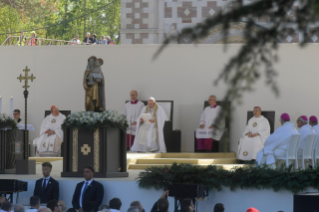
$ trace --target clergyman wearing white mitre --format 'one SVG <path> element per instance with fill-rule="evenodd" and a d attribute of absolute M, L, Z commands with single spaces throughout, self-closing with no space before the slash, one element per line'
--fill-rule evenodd
<path fill-rule="evenodd" d="M 36 155 L 39 157 L 46 157 L 50 156 L 57 157 L 61 156 L 61 145 L 63 141 L 63 131 L 61 127 L 62 124 L 66 118 L 63 114 L 60 113 L 58 108 L 56 106 L 52 106 L 51 109 L 51 114 L 47 116 L 44 120 L 41 125 L 40 133 L 40 137 L 36 138 L 33 142 L 33 145 L 37 147 Z"/>
<path fill-rule="evenodd" d="M 253 117 L 249 120 L 242 137 L 241 136 L 240 142 L 238 148 L 237 156 L 239 160 L 249 161 L 251 160 L 255 160 L 258 152 L 259 151 L 264 147 L 264 143 L 266 139 L 270 134 L 270 126 L 268 121 L 265 117 L 261 115 L 261 109 L 259 106 L 255 106 L 253 111 L 254 117 Z"/>
<path fill-rule="evenodd" d="M 143 108 L 140 115 L 137 120 L 137 128 L 136 126 L 137 131 L 134 143 L 131 149 L 132 152 L 166 152 L 166 149 L 163 132 L 165 121 L 167 121 L 167 117 L 166 113 L 162 107 L 156 103 L 156 101 L 152 96 L 148 100 L 148 105 Z"/>

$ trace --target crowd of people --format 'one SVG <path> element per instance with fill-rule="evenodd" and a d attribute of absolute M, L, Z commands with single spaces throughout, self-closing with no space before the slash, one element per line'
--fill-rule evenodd
<path fill-rule="evenodd" d="M 94 169 L 91 165 L 84 168 L 84 181 L 77 184 L 73 195 L 72 206 L 68 210 L 64 201 L 59 199 L 59 182 L 53 179 L 50 175 L 52 168 L 52 164 L 48 162 L 44 162 L 42 165 L 42 170 L 43 178 L 36 181 L 33 196 L 30 197 L 29 206 L 27 210 L 21 205 L 17 205 L 13 206 L 4 196 L 0 196 L 0 212 L 98 212 L 120 212 L 122 209 L 122 201 L 118 198 L 114 198 L 110 200 L 108 205 L 102 204 L 104 196 L 104 189 L 102 184 L 94 180 Z M 160 198 L 156 200 L 150 212 L 169 212 L 169 202 L 167 198 L 169 195 L 169 191 L 167 190 L 162 193 Z M 181 201 L 180 208 L 180 212 L 194 212 L 195 208 L 193 200 L 190 198 L 186 198 Z M 145 209 L 140 201 L 133 201 L 127 211 L 128 212 L 145 212 Z M 221 203 L 217 203 L 213 208 L 213 212 L 225 212 L 225 206 Z M 246 212 L 258 212 L 258 210 L 254 208 L 249 208 Z"/>
<path fill-rule="evenodd" d="M 101 35 L 100 39 L 98 39 L 96 34 L 94 34 L 91 36 L 90 32 L 87 32 L 87 38 L 86 36 L 82 42 L 79 39 L 79 35 L 76 35 L 69 44 L 72 45 L 79 45 L 83 44 L 88 45 L 113 45 L 116 43 L 110 38 L 112 37 L 108 36 Z"/>
<path fill-rule="evenodd" d="M 72 45 L 82 45 L 80 44 L 89 45 L 113 45 L 115 44 L 114 40 L 112 40 L 110 36 L 107 36 L 101 35 L 100 39 L 98 39 L 96 34 L 91 35 L 88 31 L 87 33 L 87 37 L 84 38 L 82 42 L 79 39 L 79 35 L 77 35 L 67 44 Z M 21 32 L 20 35 L 17 39 L 16 45 L 19 46 L 35 46 L 39 45 L 38 42 L 38 38 L 35 31 L 32 31 L 30 35 L 30 38 L 27 38 L 24 33 L 25 32 Z"/>

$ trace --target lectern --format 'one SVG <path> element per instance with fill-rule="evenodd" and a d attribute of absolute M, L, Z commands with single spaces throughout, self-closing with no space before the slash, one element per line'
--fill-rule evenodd
<path fill-rule="evenodd" d="M 63 171 L 61 174 L 62 177 L 83 177 L 83 170 L 86 165 L 92 165 L 95 170 L 94 178 L 128 177 L 127 166 L 125 132 L 115 127 L 99 127 L 92 131 L 87 129 L 67 128 L 64 129 L 64 141 L 62 145 L 64 150 L 63 165 Z"/>

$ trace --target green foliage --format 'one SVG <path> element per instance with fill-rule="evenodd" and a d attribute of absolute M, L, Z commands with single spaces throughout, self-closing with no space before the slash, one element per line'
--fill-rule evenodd
<path fill-rule="evenodd" d="M 15 120 L 11 117 L 4 113 L 0 113 L 0 129 L 3 128 L 13 129 L 17 129 L 17 124 Z"/>
<path fill-rule="evenodd" d="M 291 167 L 289 168 L 281 167 L 278 171 L 267 167 L 255 167 L 252 165 L 248 167 L 236 167 L 229 171 L 213 165 L 206 167 L 196 166 L 189 164 L 178 164 L 174 163 L 171 167 L 150 167 L 145 170 L 145 172 L 141 172 L 138 178 L 138 183 L 140 188 L 154 188 L 158 190 L 163 189 L 163 175 L 168 168 L 168 173 L 173 175 L 171 183 L 188 184 L 199 184 L 207 186 L 211 189 L 215 189 L 221 191 L 222 187 L 226 187 L 233 191 L 240 189 L 246 190 L 255 189 L 261 190 L 264 189 L 276 191 L 285 190 L 295 193 L 303 192 L 306 188 L 311 187 L 315 189 L 319 189 L 319 185 L 318 181 L 319 175 L 319 168 L 294 171 Z"/>
<path fill-rule="evenodd" d="M 85 129 L 93 131 L 93 130 L 97 128 L 106 126 L 107 127 L 115 127 L 125 131 L 128 126 L 126 119 L 126 117 L 113 110 L 107 110 L 109 111 L 97 112 L 86 111 L 80 112 L 76 112 L 71 114 L 67 117 L 62 125 L 62 128 L 70 128 Z"/>
<path fill-rule="evenodd" d="M 120 22 L 120 0 L 118 0 L 107 6 L 112 0 L 57 0 L 59 1 L 51 0 L 11 0 L 14 6 L 13 9 L 7 0 L 3 2 L 0 0 L 0 7 L 2 7 L 0 11 L 0 33 L 7 33 L 18 32 L 22 30 L 27 31 L 34 29 L 60 24 L 62 24 L 45 29 L 41 29 L 36 32 L 38 37 L 42 38 L 62 40 L 70 40 L 78 34 L 81 41 L 83 40 L 86 33 L 97 34 L 99 40 L 101 35 L 107 36 L 108 35 L 119 42 L 119 38 Z M 84 17 L 79 18 L 69 22 L 65 21 L 82 16 L 86 13 L 86 22 L 84 22 Z M 0 35 L 0 40 L 1 44 L 6 38 L 9 35 Z M 10 35 L 16 36 L 21 35 L 18 33 Z M 30 37 L 30 31 L 25 35 Z M 96 10 L 104 5 L 103 9 Z M 84 31 L 84 25 L 86 28 Z M 95 12 L 88 14 L 93 11 Z"/>

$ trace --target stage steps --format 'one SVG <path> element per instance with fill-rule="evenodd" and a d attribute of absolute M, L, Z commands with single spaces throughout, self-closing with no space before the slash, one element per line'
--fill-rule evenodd
<path fill-rule="evenodd" d="M 173 164 L 130 164 L 129 169 L 134 170 L 144 170 L 149 167 L 162 167 L 166 166 L 169 167 Z M 213 164 L 216 166 L 222 168 L 226 170 L 230 170 L 235 167 L 248 167 L 248 165 L 240 164 Z M 202 167 L 206 167 L 209 165 L 197 165 Z"/>
<path fill-rule="evenodd" d="M 199 159 L 179 158 L 157 158 L 155 159 L 137 159 L 136 164 L 170 164 L 175 163 L 179 164 L 183 163 L 200 165 L 219 164 L 235 164 L 237 163 L 237 159 L 235 158 L 227 158 L 207 159 Z"/>
<path fill-rule="evenodd" d="M 229 169 L 237 165 L 238 161 L 236 157 L 235 153 L 147 153 L 149 154 L 143 153 L 128 153 L 127 158 L 127 165 L 128 169 L 141 170 L 154 166 L 156 167 L 171 166 L 173 163 L 182 164 L 182 163 L 203 166 L 214 165 Z"/>

